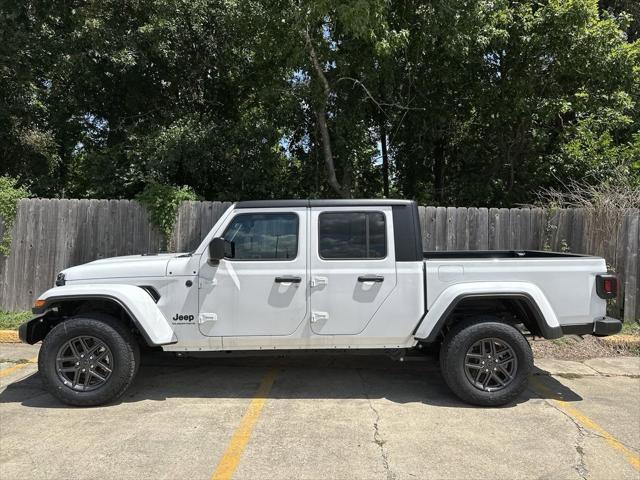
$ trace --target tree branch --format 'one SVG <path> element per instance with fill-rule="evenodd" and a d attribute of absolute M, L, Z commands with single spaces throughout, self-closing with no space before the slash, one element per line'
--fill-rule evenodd
<path fill-rule="evenodd" d="M 395 103 L 389 103 L 381 102 L 375 99 L 366 86 L 360 81 L 354 78 L 350 77 L 342 77 L 337 80 L 339 82 L 344 80 L 348 80 L 361 87 L 370 99 L 386 117 L 386 114 L 383 107 L 390 107 L 408 111 L 426 111 L 426 108 L 411 107 L 406 105 L 402 105 Z"/>

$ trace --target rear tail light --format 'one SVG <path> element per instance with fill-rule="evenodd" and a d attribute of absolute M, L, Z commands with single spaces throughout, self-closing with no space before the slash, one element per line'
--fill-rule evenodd
<path fill-rule="evenodd" d="M 611 299 L 617 297 L 618 289 L 618 277 L 614 274 L 608 273 L 606 274 L 601 274 L 596 276 L 596 289 L 598 296 L 604 299 Z"/>

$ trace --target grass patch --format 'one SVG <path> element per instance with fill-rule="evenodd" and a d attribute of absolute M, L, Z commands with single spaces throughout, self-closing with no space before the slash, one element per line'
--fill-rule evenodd
<path fill-rule="evenodd" d="M 623 322 L 622 327 L 621 334 L 640 336 L 640 323 L 637 321 L 633 321 L 631 322 Z"/>
<path fill-rule="evenodd" d="M 15 312 L 10 312 L 0 311 L 0 330 L 16 330 L 19 325 L 28 320 L 32 317 L 31 313 L 27 311 Z"/>

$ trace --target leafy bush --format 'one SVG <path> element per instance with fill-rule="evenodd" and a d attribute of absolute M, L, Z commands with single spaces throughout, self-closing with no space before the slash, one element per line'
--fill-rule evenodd
<path fill-rule="evenodd" d="M 30 195 L 29 191 L 24 188 L 17 186 L 17 180 L 8 176 L 0 176 L 0 217 L 4 222 L 4 233 L 0 241 L 0 255 L 8 256 L 10 252 L 11 240 L 11 233 L 17 211 L 17 202 L 22 198 L 28 197 Z"/>
<path fill-rule="evenodd" d="M 136 198 L 139 201 L 147 208 L 150 217 L 150 221 L 160 230 L 164 237 L 166 246 L 168 250 L 172 250 L 173 246 L 171 240 L 173 228 L 181 202 L 186 201 L 193 201 L 199 199 L 194 191 L 188 186 L 177 187 L 156 182 L 150 182 Z"/>

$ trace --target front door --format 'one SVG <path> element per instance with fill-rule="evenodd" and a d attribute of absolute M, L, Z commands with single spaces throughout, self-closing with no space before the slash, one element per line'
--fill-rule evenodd
<path fill-rule="evenodd" d="M 228 258 L 223 259 L 216 265 L 211 265 L 205 255 L 201 262 L 199 298 L 199 327 L 202 334 L 209 336 L 279 336 L 292 334 L 307 315 L 307 254 L 306 231 L 308 213 L 306 208 L 293 208 L 289 211 L 271 211 L 264 209 L 253 211 L 249 209 L 238 210 L 229 220 L 222 236 L 232 247 Z"/>
<path fill-rule="evenodd" d="M 311 328 L 314 333 L 324 335 L 354 335 L 362 332 L 396 285 L 395 253 L 392 246 L 393 232 L 392 209 L 388 207 L 364 207 L 352 211 L 342 208 L 311 208 L 310 284 Z"/>

